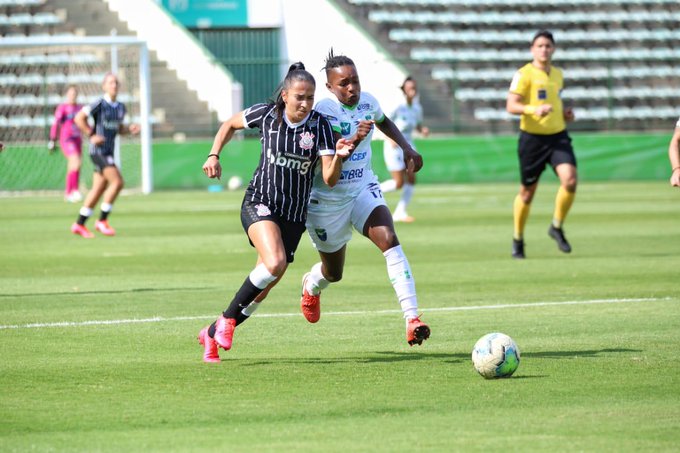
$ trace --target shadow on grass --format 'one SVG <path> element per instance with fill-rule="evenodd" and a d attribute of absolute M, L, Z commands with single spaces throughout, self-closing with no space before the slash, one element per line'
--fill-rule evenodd
<path fill-rule="evenodd" d="M 522 358 L 528 357 L 535 358 L 554 358 L 577 357 L 595 357 L 606 354 L 619 353 L 643 352 L 641 350 L 622 348 L 604 348 L 606 349 L 594 350 L 583 350 L 561 351 L 549 351 L 531 352 L 521 353 Z"/>
<path fill-rule="evenodd" d="M 327 357 L 319 358 L 310 357 L 290 358 L 279 358 L 260 360 L 237 359 L 241 366 L 258 366 L 276 364 L 299 364 L 322 365 L 356 363 L 387 363 L 430 360 L 455 364 L 471 361 L 471 353 L 437 353 L 419 352 L 378 351 L 359 356 L 348 356 L 331 358 Z M 598 350 L 546 351 L 522 354 L 522 358 L 549 358 L 582 357 L 597 357 L 617 353 L 641 352 L 641 350 L 620 348 L 607 348 Z"/>
<path fill-rule="evenodd" d="M 317 358 L 311 357 L 289 358 L 277 358 L 261 360 L 243 360 L 240 364 L 244 366 L 255 366 L 286 363 L 293 364 L 313 364 L 321 365 L 355 363 L 389 363 L 406 361 L 429 360 L 435 360 L 456 363 L 460 362 L 462 358 L 469 360 L 469 354 L 422 353 L 415 352 L 378 351 L 358 356 L 330 357 Z"/>
<path fill-rule="evenodd" d="M 49 296 L 63 296 L 86 295 L 120 294 L 134 293 L 153 292 L 186 291 L 202 291 L 209 290 L 214 291 L 218 287 L 182 287 L 178 288 L 139 288 L 115 290 L 85 291 L 79 291 L 75 290 L 71 291 L 36 293 L 6 294 L 0 293 L 0 298 L 10 297 L 15 298 Z"/>

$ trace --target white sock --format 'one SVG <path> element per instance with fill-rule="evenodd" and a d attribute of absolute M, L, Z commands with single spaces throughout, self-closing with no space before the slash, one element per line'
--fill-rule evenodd
<path fill-rule="evenodd" d="M 390 179 L 385 181 L 380 184 L 381 191 L 384 193 L 390 192 L 396 190 L 397 186 L 397 184 L 395 180 L 394 179 Z"/>
<path fill-rule="evenodd" d="M 408 261 L 402 249 L 401 244 L 390 249 L 383 253 L 385 257 L 387 266 L 387 272 L 402 309 L 405 319 L 414 318 L 418 316 L 417 311 L 418 306 L 416 294 L 415 283 Z"/>
<path fill-rule="evenodd" d="M 312 266 L 312 267 L 306 281 L 306 290 L 312 295 L 317 295 L 331 283 L 324 278 L 321 271 L 322 263 L 320 262 Z"/>
<path fill-rule="evenodd" d="M 102 212 L 111 212 L 112 208 L 112 204 L 108 203 L 101 203 L 101 204 L 100 208 Z"/>
<path fill-rule="evenodd" d="M 261 263 L 254 268 L 249 275 L 249 278 L 252 284 L 258 288 L 265 289 L 270 283 L 274 281 L 277 277 L 271 274 L 263 263 Z"/>
<path fill-rule="evenodd" d="M 253 301 L 246 307 L 242 310 L 242 314 L 249 317 L 250 316 L 259 308 L 260 303 L 258 302 Z"/>
<path fill-rule="evenodd" d="M 89 217 L 92 215 L 93 211 L 91 208 L 84 206 L 80 208 L 79 214 L 85 217 Z"/>
<path fill-rule="evenodd" d="M 406 209 L 412 198 L 414 190 L 414 185 L 412 184 L 405 183 L 402 188 L 402 192 L 400 200 L 397 205 L 395 209 L 395 214 L 400 215 L 406 215 Z"/>

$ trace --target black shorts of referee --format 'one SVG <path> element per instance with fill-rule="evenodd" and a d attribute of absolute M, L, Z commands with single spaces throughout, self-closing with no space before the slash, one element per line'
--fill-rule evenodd
<path fill-rule="evenodd" d="M 251 225 L 259 221 L 268 220 L 277 224 L 280 228 L 282 240 L 284 246 L 287 262 L 291 264 L 294 260 L 294 254 L 299 244 L 301 238 L 306 229 L 304 222 L 291 222 L 284 219 L 274 213 L 272 209 L 263 203 L 248 201 L 244 198 L 241 208 L 241 222 L 245 232 L 248 234 L 248 230 Z M 252 242 L 249 238 L 250 245 L 254 246 Z"/>
<path fill-rule="evenodd" d="M 557 166 L 564 163 L 571 164 L 576 167 L 576 160 L 573 149 L 571 139 L 566 130 L 555 134 L 547 135 L 532 134 L 524 131 L 520 131 L 518 146 L 518 154 L 519 158 L 521 183 L 525 186 L 530 186 L 537 183 L 547 164 L 551 166 L 554 172 Z"/>

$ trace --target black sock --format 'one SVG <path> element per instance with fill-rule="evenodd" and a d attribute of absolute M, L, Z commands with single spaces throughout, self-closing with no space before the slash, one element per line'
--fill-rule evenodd
<path fill-rule="evenodd" d="M 105 212 L 107 211 L 101 211 L 100 214 L 99 220 L 102 221 L 106 221 L 110 212 L 111 211 Z"/>
<path fill-rule="evenodd" d="M 90 216 L 85 216 L 81 214 L 80 214 L 78 218 L 77 223 L 79 225 L 84 226 L 85 223 L 89 217 Z"/>
<path fill-rule="evenodd" d="M 237 326 L 241 324 L 251 317 L 242 313 L 242 311 L 238 313 L 238 314 L 236 317 L 236 324 Z"/>
<path fill-rule="evenodd" d="M 236 319 L 243 309 L 249 305 L 263 290 L 257 287 L 251 282 L 249 277 L 247 277 L 239 290 L 238 290 L 228 308 L 223 313 L 224 318 L 231 318 Z"/>
<path fill-rule="evenodd" d="M 236 326 L 247 320 L 249 316 L 242 314 L 242 310 L 250 304 L 263 290 L 257 287 L 250 281 L 248 276 L 239 290 L 238 290 L 228 308 L 223 313 L 223 317 L 236 319 Z M 216 324 L 214 321 L 209 327 L 208 334 L 211 338 L 214 338 L 216 328 Z"/>

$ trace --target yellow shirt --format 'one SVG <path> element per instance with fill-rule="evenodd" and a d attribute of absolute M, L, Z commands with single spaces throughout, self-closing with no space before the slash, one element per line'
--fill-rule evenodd
<path fill-rule="evenodd" d="M 567 129 L 563 113 L 563 106 L 561 98 L 561 91 L 563 87 L 563 77 L 561 69 L 551 66 L 549 74 L 542 70 L 535 67 L 532 63 L 528 63 L 517 71 L 510 86 L 510 92 L 520 95 L 526 105 L 536 107 L 543 104 L 552 104 L 552 112 L 543 117 L 531 114 L 521 114 L 520 129 L 529 133 L 543 135 L 555 134 Z"/>

